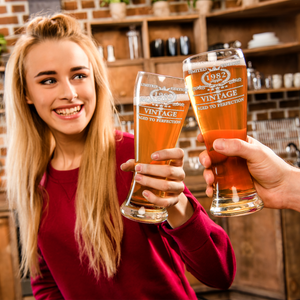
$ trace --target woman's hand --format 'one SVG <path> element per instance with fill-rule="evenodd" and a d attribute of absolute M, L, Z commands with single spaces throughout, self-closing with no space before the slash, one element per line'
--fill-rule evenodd
<path fill-rule="evenodd" d="M 253 178 L 254 185 L 258 194 L 264 202 L 265 207 L 274 208 L 291 208 L 300 211 L 300 198 L 299 194 L 300 170 L 291 166 L 275 154 L 271 149 L 252 138 L 248 136 L 247 142 L 237 139 L 218 139 L 214 141 L 213 146 L 214 150 L 226 156 L 238 156 L 246 159 L 249 171 Z M 201 163 L 205 168 L 203 175 L 207 185 L 206 193 L 210 198 L 212 195 L 213 189 L 212 185 L 214 180 L 214 176 L 211 168 L 211 160 L 206 150 L 199 155 L 199 159 Z M 200 133 L 197 138 L 199 142 L 203 142 L 203 137 Z"/>
<path fill-rule="evenodd" d="M 155 152 L 151 157 L 153 161 L 165 161 L 170 160 L 170 165 L 146 164 L 140 163 L 136 165 L 134 160 L 130 160 L 120 166 L 123 171 L 136 171 L 135 181 L 141 185 L 165 192 L 166 192 L 166 196 L 162 198 L 157 196 L 148 190 L 143 190 L 143 196 L 150 202 L 158 206 L 166 207 L 168 211 L 168 223 L 174 228 L 179 226 L 186 222 L 193 214 L 193 209 L 191 204 L 183 193 L 184 187 L 183 181 L 185 177 L 185 173 L 183 169 L 183 165 L 184 153 L 182 149 L 177 148 L 167 149 Z"/>

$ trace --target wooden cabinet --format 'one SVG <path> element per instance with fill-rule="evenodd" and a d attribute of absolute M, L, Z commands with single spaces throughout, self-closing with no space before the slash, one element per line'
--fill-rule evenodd
<path fill-rule="evenodd" d="M 187 57 L 183 56 L 173 56 L 151 57 L 150 48 L 150 42 L 159 38 L 165 40 L 170 37 L 178 38 L 183 35 L 188 36 L 191 42 L 192 54 L 206 51 L 208 46 L 216 43 L 237 40 L 241 41 L 246 60 L 251 60 L 256 68 L 265 75 L 274 74 L 294 73 L 300 71 L 300 60 L 299 56 L 300 46 L 300 0 L 265 0 L 254 6 L 248 8 L 238 7 L 215 11 L 206 16 L 195 14 L 176 15 L 163 18 L 148 16 L 141 18 L 131 17 L 121 21 L 104 20 L 97 22 L 89 22 L 87 29 L 89 34 L 94 37 L 98 44 L 104 48 L 104 57 L 107 57 L 106 48 L 109 44 L 114 47 L 116 62 L 107 62 L 112 89 L 117 103 L 132 103 L 135 78 L 138 71 L 154 72 L 161 74 L 182 77 L 182 61 Z M 259 48 L 248 49 L 248 42 L 252 39 L 253 33 L 274 32 L 280 41 L 279 45 Z M 139 31 L 141 39 L 142 55 L 140 59 L 130 60 L 128 42 L 126 33 L 132 25 Z M 249 93 L 258 93 L 264 91 L 249 91 Z"/>
<path fill-rule="evenodd" d="M 14 222 L 12 218 L 12 213 L 8 210 L 5 199 L 5 194 L 1 192 L 0 197 L 0 300 L 18 300 L 22 299 L 21 285 L 19 277 L 19 266 L 18 249 L 16 233 L 16 227 Z"/>
<path fill-rule="evenodd" d="M 191 43 L 191 55 L 206 50 L 206 35 L 202 34 L 205 27 L 205 17 L 200 17 L 196 14 L 186 15 L 172 16 L 164 18 L 151 17 L 137 18 L 127 18 L 121 21 L 113 21 L 109 20 L 98 22 L 90 22 L 88 25 L 88 32 L 104 50 L 104 58 L 107 58 L 107 45 L 113 45 L 116 61 L 107 63 L 111 85 L 115 98 L 118 103 L 132 103 L 133 94 L 135 79 L 138 71 L 144 71 L 157 73 L 167 75 L 182 77 L 182 61 L 188 56 L 171 56 L 151 57 L 150 43 L 156 39 L 160 39 L 165 40 L 172 36 L 177 39 L 181 36 L 188 36 Z M 135 28 L 140 34 L 142 51 L 142 58 L 130 60 L 128 41 L 126 34 L 129 30 L 130 26 L 135 26 Z"/>
<path fill-rule="evenodd" d="M 220 42 L 228 42 L 234 40 L 239 40 L 242 44 L 243 51 L 245 55 L 246 60 L 251 60 L 256 68 L 265 75 L 274 74 L 294 73 L 300 70 L 299 54 L 300 48 L 300 1 L 296 0 L 267 0 L 269 1 L 260 2 L 257 6 L 246 9 L 240 8 L 236 8 L 221 12 L 214 12 L 207 16 L 207 31 L 208 45 Z M 252 38 L 254 33 L 273 32 L 279 38 L 280 44 L 273 46 L 248 49 L 248 43 Z"/>

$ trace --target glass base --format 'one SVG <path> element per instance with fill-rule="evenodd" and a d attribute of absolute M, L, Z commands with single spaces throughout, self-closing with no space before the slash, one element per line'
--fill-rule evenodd
<path fill-rule="evenodd" d="M 225 197 L 213 199 L 210 210 L 211 214 L 218 217 L 237 216 L 247 215 L 261 210 L 264 205 L 262 201 L 259 196 L 255 193 L 242 197 L 238 197 L 237 200 L 235 195 L 234 199 L 232 198 L 225 198 Z"/>
<path fill-rule="evenodd" d="M 130 203 L 126 206 L 126 201 L 121 205 L 120 209 L 123 216 L 131 220 L 136 221 L 142 223 L 152 224 L 156 224 L 164 222 L 167 218 L 168 217 L 168 213 L 166 209 L 164 208 L 147 208 L 143 206 L 137 206 L 133 205 Z"/>

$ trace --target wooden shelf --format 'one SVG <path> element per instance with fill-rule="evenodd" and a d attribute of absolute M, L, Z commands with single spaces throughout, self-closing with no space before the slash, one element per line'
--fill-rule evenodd
<path fill-rule="evenodd" d="M 300 0 L 268 0 L 270 1 L 261 2 L 257 5 L 245 8 L 243 7 L 239 7 L 223 10 L 215 11 L 207 15 L 207 19 L 216 19 L 214 18 L 223 19 L 258 18 L 263 18 L 267 16 L 278 16 L 290 13 L 296 13 L 300 11 Z"/>
<path fill-rule="evenodd" d="M 279 89 L 267 89 L 253 90 L 249 90 L 248 93 L 249 95 L 254 94 L 272 93 L 285 92 L 300 91 L 300 88 L 281 88 Z"/>
<path fill-rule="evenodd" d="M 284 43 L 272 46 L 262 47 L 250 49 L 243 49 L 243 54 L 244 52 L 245 57 L 264 56 L 268 55 L 273 56 L 281 55 L 282 54 L 295 53 L 300 52 L 300 43 L 298 42 L 293 42 L 289 43 Z"/>
<path fill-rule="evenodd" d="M 107 66 L 112 67 L 128 66 L 137 65 L 142 65 L 144 63 L 145 59 L 141 58 L 139 59 L 123 59 L 117 60 L 113 62 L 106 62 Z"/>

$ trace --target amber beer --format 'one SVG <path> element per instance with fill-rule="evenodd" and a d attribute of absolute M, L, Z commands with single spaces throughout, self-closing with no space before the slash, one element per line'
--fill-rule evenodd
<path fill-rule="evenodd" d="M 186 101 L 181 101 L 162 107 L 158 107 L 152 104 L 143 104 L 134 106 L 135 126 L 136 137 L 135 138 L 136 160 L 136 164 L 140 163 L 153 164 L 169 164 L 169 161 L 151 161 L 151 154 L 159 150 L 173 148 L 175 147 L 181 131 L 190 103 L 186 95 Z M 141 186 L 140 184 L 136 183 L 134 189 L 134 191 L 131 197 L 131 203 L 148 207 L 153 207 L 153 204 L 148 202 L 142 195 L 142 193 L 145 189 L 149 190 L 158 196 L 164 197 L 164 193 L 150 188 Z"/>
<path fill-rule="evenodd" d="M 135 83 L 134 102 L 134 127 L 135 159 L 135 163 L 167 165 L 171 161 L 152 161 L 151 156 L 154 152 L 175 147 L 187 114 L 190 104 L 189 99 L 183 78 L 178 78 L 144 72 L 139 72 Z M 142 186 L 133 179 L 130 190 L 126 200 L 122 205 L 120 209 L 122 214 L 129 219 L 144 223 L 160 223 L 166 220 L 169 215 L 165 207 L 158 207 L 150 203 L 143 197 L 142 193 L 145 189 L 149 190 L 159 197 L 165 197 L 164 192 L 147 187 Z M 163 181 L 167 178 L 161 178 Z"/>
<path fill-rule="evenodd" d="M 218 153 L 213 148 L 213 143 L 215 139 L 222 138 L 235 138 L 246 140 L 247 132 L 246 128 L 247 124 L 247 78 L 245 62 L 243 57 L 233 55 L 225 60 L 219 59 L 221 54 L 214 51 L 205 54 L 208 59 L 205 61 L 194 60 L 184 63 L 184 76 L 192 106 L 205 141 L 205 144 L 212 162 L 212 168 L 214 175 L 214 197 L 211 209 L 211 213 L 218 216 L 225 216 L 247 214 L 259 210 L 263 207 L 263 203 L 257 195 L 245 160 L 238 157 L 228 157 Z M 234 54 L 235 49 L 231 50 Z"/>

